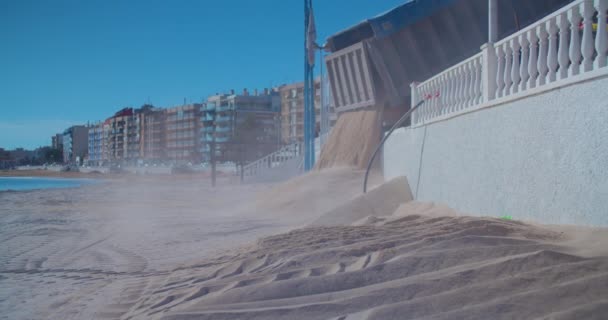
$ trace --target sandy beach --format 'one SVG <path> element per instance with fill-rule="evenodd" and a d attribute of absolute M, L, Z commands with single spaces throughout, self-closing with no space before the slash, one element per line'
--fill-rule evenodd
<path fill-rule="evenodd" d="M 278 186 L 221 184 L 213 190 L 205 180 L 160 178 L 117 179 L 82 188 L 0 193 L 0 319 L 417 319 L 602 319 L 608 312 L 608 230 L 568 226 L 547 226 L 495 218 L 469 216 L 438 204 L 409 201 L 406 179 L 391 181 L 360 197 L 362 171 L 347 169 L 330 169 L 298 177 Z M 381 177 L 374 177 L 372 185 L 380 185 Z"/>

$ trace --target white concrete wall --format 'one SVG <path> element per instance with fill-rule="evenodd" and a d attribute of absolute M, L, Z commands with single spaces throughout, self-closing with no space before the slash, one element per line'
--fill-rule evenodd
<path fill-rule="evenodd" d="M 402 174 L 408 177 L 415 199 L 444 203 L 456 209 L 470 214 L 496 216 L 510 215 L 515 219 L 530 220 L 547 223 L 597 225 L 608 226 L 608 76 L 494 106 L 416 128 L 403 128 L 393 133 L 384 147 L 384 172 L 386 181 Z"/>

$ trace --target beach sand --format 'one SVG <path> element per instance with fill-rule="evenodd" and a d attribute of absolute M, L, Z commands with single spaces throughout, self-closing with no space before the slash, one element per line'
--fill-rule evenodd
<path fill-rule="evenodd" d="M 604 319 L 608 311 L 608 229 L 567 226 L 551 226 L 462 214 L 440 204 L 413 202 L 405 179 L 394 180 L 361 196 L 362 171 L 347 169 L 319 170 L 277 186 L 257 185 L 223 186 L 213 189 L 197 180 L 142 179 L 135 181 L 116 181 L 78 189 L 0 193 L 0 319 L 410 319 Z M 371 185 L 379 185 L 380 177 L 374 177 Z"/>

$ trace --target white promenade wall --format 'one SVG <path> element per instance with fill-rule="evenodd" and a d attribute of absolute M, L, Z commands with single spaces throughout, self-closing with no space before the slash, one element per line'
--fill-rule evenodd
<path fill-rule="evenodd" d="M 457 210 L 477 215 L 498 216 L 508 215 L 518 219 L 549 223 L 608 226 L 608 76 L 605 76 L 509 101 L 493 105 L 416 127 L 398 129 L 387 141 L 384 148 L 384 174 L 386 180 L 403 175 L 407 176 L 416 200 L 444 203 Z"/>

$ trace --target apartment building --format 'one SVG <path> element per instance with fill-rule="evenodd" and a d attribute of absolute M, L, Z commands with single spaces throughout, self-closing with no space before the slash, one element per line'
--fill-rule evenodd
<path fill-rule="evenodd" d="M 243 149 L 249 149 L 247 157 L 258 157 L 276 150 L 280 144 L 280 96 L 277 90 L 264 89 L 261 93 L 255 90 L 252 94 L 245 88 L 241 94 L 236 94 L 233 89 L 229 94 L 219 94 L 209 97 L 201 118 L 201 149 L 203 160 L 208 161 L 211 157 L 211 151 L 214 150 L 217 159 L 221 161 L 236 161 Z M 247 148 L 242 144 L 247 144 Z"/>
<path fill-rule="evenodd" d="M 304 132 L 303 128 L 304 122 L 304 82 L 299 82 L 280 87 L 281 105 L 281 132 L 282 142 L 285 144 L 299 142 L 303 142 L 304 136 Z M 320 78 L 316 78 L 314 83 L 315 97 L 314 101 L 315 111 L 315 134 L 318 135 L 321 127 L 321 91 L 321 83 Z M 335 122 L 337 118 L 333 107 L 329 107 L 330 126 Z"/>
<path fill-rule="evenodd" d="M 115 113 L 115 115 L 106 120 L 107 130 L 105 135 L 106 139 L 106 160 L 112 163 L 121 163 L 134 164 L 141 158 L 140 149 L 140 118 L 139 114 L 135 112 L 133 108 L 125 108 Z"/>
<path fill-rule="evenodd" d="M 198 103 L 184 105 L 165 109 L 164 123 L 164 127 L 166 146 L 166 155 L 169 161 L 180 163 L 190 162 L 191 163 L 200 162 L 201 158 L 200 150 L 200 122 L 201 110 L 204 104 Z"/>
<path fill-rule="evenodd" d="M 104 151 L 106 143 L 104 135 L 104 123 L 99 123 L 89 127 L 88 134 L 88 155 L 87 164 L 91 166 L 99 166 L 103 164 L 104 158 Z"/>
<path fill-rule="evenodd" d="M 63 143 L 63 159 L 64 163 L 79 163 L 84 160 L 87 155 L 88 151 L 88 127 L 81 125 L 76 125 L 78 126 L 73 126 L 65 130 L 62 137 Z"/>
<path fill-rule="evenodd" d="M 51 138 L 51 145 L 53 149 L 63 150 L 63 134 L 61 133 L 60 133 L 53 135 Z"/>
<path fill-rule="evenodd" d="M 144 162 L 153 163 L 158 163 L 167 159 L 166 146 L 165 120 L 166 116 L 164 109 L 156 108 L 150 105 L 145 105 L 137 110 L 140 120 L 140 136 L 141 140 L 140 145 L 140 154 Z"/>

